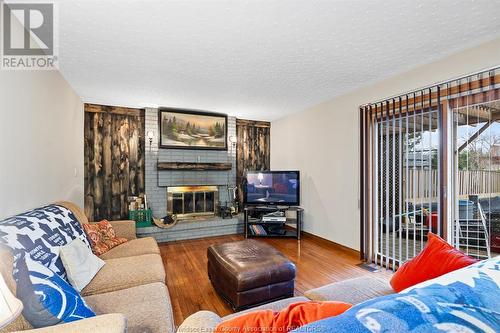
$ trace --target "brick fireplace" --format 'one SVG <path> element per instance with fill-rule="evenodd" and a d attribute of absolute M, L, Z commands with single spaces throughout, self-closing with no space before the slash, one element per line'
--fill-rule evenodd
<path fill-rule="evenodd" d="M 236 180 L 236 150 L 231 147 L 226 151 L 170 149 L 158 149 L 158 108 L 145 108 L 145 133 L 151 130 L 155 133 L 155 138 L 150 146 L 146 137 L 145 158 L 145 192 L 154 217 L 160 218 L 175 211 L 180 216 L 179 223 L 170 229 L 162 229 L 155 227 L 139 228 L 138 236 L 153 236 L 159 241 L 167 241 L 237 233 L 243 231 L 242 222 L 237 218 L 223 220 L 217 216 L 218 206 L 229 200 L 228 186 L 235 186 Z M 157 171 L 158 162 L 218 163 L 231 163 L 231 169 L 222 171 L 210 170 L 187 171 L 183 170 L 167 170 Z M 228 137 L 236 136 L 236 118 L 228 116 Z"/>

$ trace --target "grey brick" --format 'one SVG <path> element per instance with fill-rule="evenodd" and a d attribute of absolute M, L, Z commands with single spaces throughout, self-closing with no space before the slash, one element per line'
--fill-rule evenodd
<path fill-rule="evenodd" d="M 219 185 L 219 199 L 221 203 L 227 201 L 227 188 L 228 178 L 231 185 L 235 184 L 235 180 L 236 151 L 230 147 L 228 151 L 213 151 L 173 150 L 159 149 L 156 138 L 150 147 L 146 139 L 145 174 L 146 193 L 148 197 L 154 216 L 158 217 L 166 215 L 166 188 L 157 186 L 157 175 L 156 166 L 157 160 L 176 162 L 174 161 L 195 162 L 225 162 L 229 161 L 233 166 L 233 170 L 226 172 L 205 171 L 193 172 L 160 171 L 159 180 L 160 186 L 205 185 Z M 159 134 L 158 121 L 158 110 L 155 108 L 146 108 L 146 122 L 145 120 L 146 131 L 153 130 L 157 135 Z M 203 237 L 204 234 L 213 235 L 222 232 L 223 228 L 211 230 L 197 225 L 193 225 L 196 231 L 192 230 L 182 237 Z M 233 117 L 228 117 L 228 136 L 236 136 L 236 119 Z M 168 234 L 160 233 L 156 240 L 165 239 L 163 240 L 180 239 L 172 236 L 175 233 L 173 230 Z M 217 221 L 212 221 L 206 226 L 213 226 L 217 225 Z M 232 233 L 235 229 L 223 231 Z"/>

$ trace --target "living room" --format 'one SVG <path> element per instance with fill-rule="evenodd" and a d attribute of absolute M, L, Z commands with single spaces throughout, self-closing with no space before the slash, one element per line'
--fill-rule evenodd
<path fill-rule="evenodd" d="M 0 107 L 2 111 L 0 181 L 0 332 L 173 332 L 276 331 L 377 332 L 381 331 L 490 332 L 500 331 L 500 136 L 500 4 L 496 1 L 431 2 L 395 1 L 144 1 L 1 1 Z"/>

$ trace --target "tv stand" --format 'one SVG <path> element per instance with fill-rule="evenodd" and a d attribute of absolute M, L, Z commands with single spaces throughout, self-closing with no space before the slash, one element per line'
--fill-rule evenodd
<path fill-rule="evenodd" d="M 246 206 L 244 209 L 244 228 L 245 238 L 252 237 L 272 237 L 295 238 L 300 241 L 302 226 L 303 210 L 301 207 L 287 206 L 270 206 L 261 205 L 257 206 Z M 262 218 L 265 215 L 274 212 L 281 212 L 286 216 L 288 212 L 294 212 L 295 217 L 286 217 L 286 220 L 282 221 L 263 221 Z"/>

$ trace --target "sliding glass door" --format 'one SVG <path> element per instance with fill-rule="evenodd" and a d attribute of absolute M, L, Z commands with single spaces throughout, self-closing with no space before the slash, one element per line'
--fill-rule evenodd
<path fill-rule="evenodd" d="M 497 178 L 500 187 L 500 168 L 496 168 L 496 149 L 498 143 L 498 163 L 500 167 L 500 133 L 496 133 L 496 104 L 473 109 L 472 105 L 480 103 L 493 103 L 498 93 L 500 81 L 499 71 L 495 69 L 411 92 L 385 100 L 364 105 L 360 109 L 360 126 L 361 136 L 360 157 L 361 249 L 363 259 L 394 269 L 407 260 L 417 255 L 426 244 L 428 232 L 436 233 L 475 257 L 490 256 L 492 228 L 497 226 L 491 222 L 496 213 L 500 222 L 500 193 L 498 197 L 498 213 L 491 202 L 496 202 Z"/>

